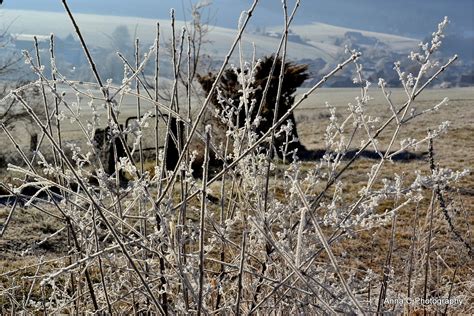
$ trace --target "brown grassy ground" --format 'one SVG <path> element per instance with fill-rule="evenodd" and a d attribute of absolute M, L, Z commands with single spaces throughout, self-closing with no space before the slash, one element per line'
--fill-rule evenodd
<path fill-rule="evenodd" d="M 434 140 L 435 162 L 442 168 L 451 168 L 455 170 L 474 169 L 474 88 L 464 89 L 438 90 L 428 90 L 413 104 L 417 109 L 422 110 L 434 105 L 445 97 L 450 99 L 449 104 L 437 112 L 414 119 L 401 134 L 400 138 L 409 137 L 420 139 L 425 137 L 428 129 L 435 129 L 443 120 L 452 122 L 448 133 Z M 473 257 L 468 255 L 466 247 L 457 239 L 449 227 L 442 211 L 437 206 L 434 213 L 433 236 L 429 287 L 433 290 L 444 286 L 452 281 L 454 270 L 458 270 L 452 293 L 473 293 L 472 284 L 465 281 L 473 279 Z M 306 102 L 296 114 L 300 138 L 308 149 L 318 149 L 324 146 L 323 136 L 325 125 L 319 123 L 326 118 L 325 101 L 336 107 L 343 118 L 348 114 L 347 103 L 352 102 L 357 91 L 349 89 L 328 89 Z M 414 207 L 406 209 L 397 216 L 393 260 L 395 279 L 402 285 L 397 291 L 406 293 L 407 264 L 412 245 L 413 230 L 415 225 L 419 235 L 415 243 L 419 249 L 425 246 L 428 224 L 427 213 L 432 192 L 426 191 L 424 200 L 418 206 L 418 216 L 416 221 Z M 369 267 L 375 271 L 382 272 L 390 239 L 391 224 L 385 227 L 357 232 L 355 238 L 347 240 L 336 246 L 340 254 L 344 251 L 340 258 L 350 267 L 363 270 Z M 474 203 L 474 176 L 472 173 L 443 195 L 451 206 L 454 228 L 466 241 L 473 245 L 472 230 L 474 223 L 473 209 Z M 366 175 L 375 161 L 368 159 L 360 159 L 351 168 L 344 178 L 346 185 L 344 189 L 345 197 L 350 201 L 354 201 L 358 190 L 367 183 Z M 430 171 L 428 159 L 392 163 L 386 164 L 381 177 L 389 177 L 395 173 L 405 175 L 406 180 L 413 179 L 416 169 L 426 174 Z M 381 116 L 382 121 L 391 115 L 381 94 L 372 92 L 374 99 L 369 109 L 373 115 Z M 381 148 L 385 148 L 391 135 L 392 128 L 381 134 L 380 140 Z M 402 91 L 395 91 L 393 98 L 399 106 L 404 99 Z M 459 309 L 458 313 L 471 311 L 472 296 L 465 302 L 467 309 Z M 360 144 L 360 139 L 367 139 L 366 135 L 360 134 L 356 137 L 355 144 Z M 425 144 L 419 148 L 419 152 L 427 152 L 429 147 Z"/>
<path fill-rule="evenodd" d="M 62 224 L 31 208 L 16 212 L 5 234 L 0 239 L 0 287 L 17 283 L 19 296 L 29 291 L 28 277 L 36 273 L 43 274 L 54 266 L 54 262 L 43 265 L 37 273 L 35 265 L 40 260 L 45 261 L 61 258 L 67 248 L 65 231 L 41 244 L 43 239 L 62 228 Z M 402 133 L 401 137 L 424 138 L 428 129 L 436 129 L 441 122 L 448 120 L 452 122 L 449 132 L 434 141 L 435 162 L 442 168 L 462 169 L 474 167 L 474 90 L 470 88 L 443 90 L 428 90 L 414 104 L 420 111 L 436 104 L 446 96 L 450 99 L 449 104 L 436 113 L 416 118 Z M 472 313 L 473 294 L 473 260 L 467 253 L 466 247 L 456 238 L 440 208 L 436 207 L 434 211 L 433 237 L 430 268 L 429 288 L 434 292 L 438 289 L 445 289 L 451 283 L 455 269 L 456 273 L 452 294 L 472 293 L 465 297 L 465 303 L 457 312 Z M 417 230 L 415 243 L 418 283 L 424 272 L 421 267 L 425 264 L 419 253 L 426 243 L 430 191 L 426 191 L 424 200 L 415 208 L 404 209 L 396 218 L 395 238 L 392 262 L 394 273 L 392 296 L 406 291 L 408 259 L 411 253 L 413 229 Z M 347 103 L 352 102 L 359 91 L 355 89 L 324 89 L 305 101 L 295 114 L 298 122 L 298 131 L 302 142 L 310 150 L 323 149 L 324 143 L 323 138 L 328 111 L 323 104 L 328 100 L 344 118 L 347 114 Z M 354 238 L 335 244 L 335 252 L 347 272 L 366 271 L 369 267 L 378 273 L 382 273 L 390 240 L 391 223 L 383 227 L 370 230 L 354 231 Z M 472 231 L 474 220 L 472 212 L 474 204 L 474 176 L 471 174 L 443 195 L 452 207 L 450 211 L 455 229 L 468 243 L 473 244 Z M 367 173 L 376 160 L 360 159 L 353 164 L 344 178 L 343 190 L 346 201 L 354 201 L 360 188 L 367 183 Z M 395 173 L 404 174 L 407 180 L 413 179 L 415 171 L 429 172 L 429 163 L 426 159 L 386 164 L 381 177 L 389 177 Z M 373 92 L 374 99 L 369 107 L 369 112 L 386 120 L 390 113 L 380 93 Z M 0 206 L 0 223 L 4 223 L 11 208 Z M 392 128 L 380 136 L 381 148 L 386 147 Z M 395 103 L 399 105 L 404 100 L 402 91 L 397 90 L 394 94 Z M 367 139 L 365 134 L 357 134 L 354 144 L 360 144 L 360 139 Z M 378 293 L 375 285 L 369 299 L 376 300 Z M 315 162 L 304 162 L 303 167 L 310 169 Z M 327 265 L 324 254 L 317 264 Z M 421 293 L 421 284 L 416 284 L 416 294 Z M 426 152 L 428 147 L 424 144 L 419 152 Z M 273 183 L 273 188 L 278 192 L 279 183 Z M 393 206 L 390 202 L 379 209 Z M 0 305 L 7 299 L 0 297 Z M 40 294 L 34 290 L 34 296 Z"/>

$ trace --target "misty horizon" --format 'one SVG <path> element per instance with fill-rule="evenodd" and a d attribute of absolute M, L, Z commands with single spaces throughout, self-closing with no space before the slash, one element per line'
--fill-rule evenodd
<path fill-rule="evenodd" d="M 330 2 L 316 1 L 301 1 L 294 23 L 303 24 L 314 22 L 320 22 L 345 27 L 377 32 L 387 33 L 418 38 L 429 36 L 434 24 L 439 22 L 444 16 L 448 16 L 452 22 L 447 32 L 463 33 L 474 36 L 473 18 L 474 14 L 474 2 L 469 0 L 450 1 L 444 0 L 433 0 L 428 3 L 403 0 L 394 2 L 371 0 L 363 0 L 355 2 L 350 2 L 342 0 L 334 0 Z M 188 1 L 163 0 L 158 2 L 147 0 L 138 0 L 130 3 L 124 2 L 117 5 L 117 1 L 105 0 L 100 1 L 84 0 L 77 3 L 70 4 L 74 13 L 84 13 L 101 15 L 124 16 L 158 19 L 168 19 L 170 15 L 170 9 L 174 7 L 177 20 L 190 20 L 190 3 L 211 3 L 207 10 L 211 18 L 210 25 L 233 28 L 237 26 L 240 12 L 249 9 L 252 4 L 252 0 L 240 0 Z M 255 12 L 255 19 L 250 23 L 254 27 L 263 27 L 279 25 L 283 20 L 281 3 L 262 0 L 261 5 Z M 0 10 L 24 10 L 54 12 L 64 12 L 61 1 L 51 0 L 38 1 L 34 0 L 28 0 L 18 1 L 6 0 L 0 8 Z M 288 1 L 289 11 L 293 8 L 295 1 Z M 411 6 L 413 10 L 405 10 L 407 4 Z"/>

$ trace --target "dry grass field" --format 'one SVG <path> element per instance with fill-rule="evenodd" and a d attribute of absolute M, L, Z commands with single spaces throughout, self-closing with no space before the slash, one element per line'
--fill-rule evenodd
<path fill-rule="evenodd" d="M 471 314 L 474 301 L 473 258 L 465 244 L 473 247 L 472 228 L 474 224 L 474 177 L 471 173 L 453 187 L 448 186 L 442 191 L 447 207 L 447 211 L 438 206 L 433 209 L 432 222 L 430 208 L 431 190 L 423 190 L 424 199 L 412 207 L 404 208 L 397 215 L 394 222 L 388 221 L 381 227 L 363 228 L 349 232 L 351 236 L 333 244 L 333 251 L 345 272 L 353 278 L 362 279 L 370 268 L 379 276 L 386 268 L 387 254 L 391 253 L 390 274 L 388 297 L 395 298 L 407 292 L 407 275 L 411 266 L 417 278 L 423 278 L 425 258 L 421 254 L 426 242 L 427 234 L 431 231 L 431 259 L 429 263 L 428 289 L 432 293 L 449 291 L 453 297 L 463 297 L 462 306 L 449 306 L 449 313 Z M 15 210 L 7 229 L 0 238 L 0 305 L 31 296 L 31 300 L 38 302 L 43 294 L 36 280 L 49 272 L 62 266 L 67 259 L 67 232 L 62 221 L 39 211 L 32 206 Z M 451 121 L 448 133 L 434 139 L 434 162 L 440 168 L 449 168 L 455 170 L 472 169 L 474 165 L 474 91 L 471 87 L 441 90 L 428 90 L 413 104 L 417 111 L 422 111 L 435 105 L 445 97 L 449 98 L 449 103 L 440 108 L 438 112 L 416 117 L 402 133 L 401 138 L 409 137 L 419 139 L 424 138 L 429 129 L 436 130 L 442 121 Z M 302 104 L 295 112 L 300 139 L 307 149 L 315 151 L 324 149 L 324 134 L 328 122 L 329 112 L 325 102 L 336 108 L 336 117 L 341 118 L 348 116 L 347 104 L 353 102 L 360 90 L 354 89 L 321 89 Z M 417 172 L 424 174 L 430 173 L 427 143 L 419 147 L 414 156 L 388 163 L 382 171 L 380 179 L 399 175 L 408 182 L 414 180 Z M 357 200 L 359 191 L 367 184 L 367 174 L 377 161 L 367 156 L 356 160 L 342 178 L 344 185 L 339 188 L 346 203 Z M 381 93 L 374 88 L 367 113 L 379 117 L 383 123 L 391 114 Z M 284 181 L 271 181 L 270 189 L 281 203 L 288 203 Z M 376 304 L 380 280 L 374 279 L 364 293 L 356 293 L 365 297 L 370 304 Z M 0 231 L 6 221 L 12 207 L 0 205 Z M 379 148 L 386 148 L 393 130 L 387 129 L 379 138 Z M 395 104 L 399 105 L 404 99 L 404 91 L 395 89 L 392 96 Z M 302 172 L 311 170 L 320 162 L 303 160 L 301 167 Z M 393 208 L 398 201 L 389 199 L 377 207 L 381 213 L 387 208 Z M 353 143 L 355 150 L 366 137 L 366 133 L 356 132 Z M 329 264 L 326 256 L 323 252 L 314 264 L 323 267 Z M 279 162 L 274 172 L 284 172 L 289 166 Z M 211 192 L 218 192 L 221 182 L 217 181 L 210 186 Z M 199 213 L 189 212 L 190 221 L 198 221 Z M 2 169 L 2 182 L 13 175 Z M 57 215 L 55 209 L 43 203 L 41 207 Z M 423 284 L 412 285 L 417 294 L 421 293 Z M 191 200 L 190 207 L 199 205 L 199 200 Z M 211 211 L 219 212 L 217 204 L 210 206 Z M 375 184 L 375 188 L 383 186 L 380 181 Z M 333 230 L 326 229 L 328 236 Z M 317 213 L 322 219 L 325 214 Z M 396 144 L 392 150 L 399 149 Z M 77 135 L 72 131 L 68 135 Z"/>
<path fill-rule="evenodd" d="M 440 122 L 448 121 L 452 122 L 447 133 L 434 140 L 434 159 L 439 168 L 449 168 L 455 170 L 474 169 L 474 88 L 460 88 L 445 90 L 431 89 L 416 100 L 415 107 L 420 111 L 436 104 L 445 97 L 449 98 L 449 103 L 434 114 L 419 117 L 403 131 L 402 138 L 409 137 L 420 139 L 426 136 L 428 129 L 435 130 Z M 433 247 L 434 255 L 431 262 L 431 274 L 430 287 L 434 289 L 452 284 L 453 293 L 474 293 L 472 284 L 474 260 L 473 256 L 450 228 L 444 213 L 438 206 L 434 213 Z M 331 103 L 344 118 L 347 114 L 347 103 L 351 102 L 356 91 L 349 89 L 324 89 L 300 109 L 295 117 L 300 121 L 299 128 L 300 138 L 309 149 L 320 149 L 324 144 L 321 136 L 324 132 L 324 101 Z M 393 271 L 405 288 L 401 287 L 397 290 L 407 292 L 406 276 L 413 244 L 413 229 L 424 231 L 428 230 L 431 192 L 427 191 L 418 207 L 404 209 L 396 218 L 395 236 L 393 258 Z M 390 242 L 391 230 L 391 222 L 382 229 L 376 229 L 357 232 L 355 239 L 343 241 L 338 248 L 345 264 L 356 270 L 363 269 L 367 266 L 378 272 L 382 271 Z M 474 213 L 474 176 L 472 172 L 455 187 L 450 187 L 443 193 L 447 201 L 455 230 L 472 246 L 474 241 L 473 237 Z M 406 179 L 414 179 L 415 172 L 428 173 L 430 169 L 427 143 L 418 149 L 423 158 L 396 162 L 386 165 L 382 177 L 389 177 L 395 174 L 402 175 Z M 369 159 L 359 159 L 345 176 L 344 196 L 350 199 L 357 199 L 356 193 L 366 184 L 367 174 L 374 163 Z M 385 121 L 390 115 L 383 96 L 375 91 L 370 94 L 374 99 L 369 112 Z M 472 314 L 473 296 L 468 294 L 463 307 L 452 309 L 447 314 Z M 389 130 L 379 137 L 381 148 L 385 148 L 393 131 Z M 394 100 L 402 100 L 403 91 L 398 90 L 393 93 Z M 426 235 L 416 241 L 419 246 L 426 242 Z M 393 205 L 381 205 L 381 207 L 393 207 Z M 360 138 L 367 137 L 361 133 Z M 313 107 L 320 109 L 316 112 Z M 399 294 L 395 291 L 392 296 Z M 360 144 L 356 139 L 355 144 Z"/>

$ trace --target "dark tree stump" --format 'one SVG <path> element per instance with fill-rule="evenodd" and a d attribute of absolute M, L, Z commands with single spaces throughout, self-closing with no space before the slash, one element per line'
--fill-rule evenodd
<path fill-rule="evenodd" d="M 281 58 L 277 59 L 274 73 L 270 75 L 271 70 L 275 57 L 271 56 L 262 59 L 260 64 L 255 73 L 255 80 L 251 87 L 253 92 L 250 94 L 250 98 L 256 100 L 256 105 L 251 113 L 248 113 L 252 122 L 256 120 L 258 109 L 263 97 L 263 91 L 267 81 L 270 76 L 270 85 L 260 113 L 262 119 L 254 131 L 260 136 L 267 132 L 273 124 L 275 113 L 275 106 L 277 102 L 279 79 L 279 75 L 282 64 Z M 304 64 L 295 64 L 287 62 L 284 66 L 284 77 L 278 107 L 277 120 L 289 111 L 295 100 L 295 93 L 298 87 L 300 87 L 309 76 L 307 72 L 308 66 Z M 274 148 L 270 149 L 272 154 L 276 151 L 279 158 L 283 158 L 287 161 L 291 161 L 293 157 L 288 153 L 297 150 L 297 152 L 304 155 L 307 150 L 298 139 L 297 126 L 293 113 L 291 113 L 286 120 L 291 122 L 293 126 L 289 136 L 290 142 L 287 147 L 287 155 L 284 157 L 281 148 L 285 146 L 285 134 L 274 139 Z M 232 105 L 236 110 L 242 95 L 242 87 L 238 79 L 236 72 L 232 69 L 227 69 L 219 80 L 218 85 L 224 99 L 233 101 Z M 210 73 L 206 75 L 197 77 L 204 91 L 209 93 L 216 78 L 216 74 Z M 240 127 L 244 126 L 246 114 L 242 108 L 234 118 L 234 124 Z M 217 91 L 212 97 L 212 103 L 219 112 L 222 108 L 217 98 Z"/>
<path fill-rule="evenodd" d="M 30 151 L 32 152 L 37 150 L 38 142 L 38 135 L 39 134 L 35 133 L 31 135 L 30 136 Z"/>
<path fill-rule="evenodd" d="M 168 146 L 167 150 L 165 154 L 165 158 L 166 170 L 173 170 L 176 168 L 179 157 L 178 142 L 177 144 L 178 139 L 183 145 L 183 136 L 184 126 L 183 122 L 179 121 L 175 117 L 170 117 L 170 134 L 168 134 L 166 139 Z M 174 141 L 172 135 L 173 135 L 175 140 Z M 177 129 L 179 125 L 179 130 Z"/>
<path fill-rule="evenodd" d="M 104 172 L 110 175 L 116 174 L 116 157 L 119 159 L 122 157 L 126 157 L 126 152 L 122 143 L 119 138 L 112 139 L 109 126 L 108 128 L 102 129 L 97 129 L 95 132 L 94 139 L 96 146 L 96 148 L 99 154 L 99 158 L 102 163 L 104 167 Z M 123 180 L 123 175 L 121 171 L 118 175 Z M 115 147 L 117 151 L 117 154 L 115 154 Z M 123 128 L 122 124 L 120 127 Z"/>

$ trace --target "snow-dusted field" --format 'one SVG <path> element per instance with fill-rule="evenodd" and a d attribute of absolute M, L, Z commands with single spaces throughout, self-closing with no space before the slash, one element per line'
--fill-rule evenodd
<path fill-rule="evenodd" d="M 415 48 L 419 40 L 386 34 L 362 31 L 319 23 L 291 26 L 292 34 L 301 38 L 305 42 L 289 41 L 288 58 L 296 60 L 321 58 L 327 62 L 334 62 L 335 54 L 342 49 L 339 45 L 334 45 L 334 40 L 343 38 L 346 32 L 360 32 L 362 35 L 375 38 L 389 47 L 394 51 L 408 51 Z M 119 26 L 124 25 L 128 27 L 130 34 L 135 35 L 144 43 L 153 43 L 156 35 L 156 25 L 159 21 L 162 34 L 163 44 L 171 38 L 171 20 L 158 20 L 134 17 L 110 16 L 100 16 L 89 14 L 76 14 L 75 16 L 88 43 L 92 46 L 110 47 L 111 43 L 109 36 Z M 10 27 L 10 32 L 20 34 L 48 35 L 52 33 L 60 37 L 65 37 L 73 33 L 73 29 L 65 14 L 61 13 L 27 11 L 17 10 L 2 10 L 2 21 L 14 21 Z M 273 54 L 280 39 L 276 34 L 282 31 L 281 27 L 273 27 L 268 30 L 274 33 L 276 37 L 252 34 L 245 34 L 243 41 L 243 47 L 248 57 L 252 55 L 252 43 L 256 44 L 257 56 Z M 237 33 L 235 29 L 219 27 L 211 27 L 208 39 L 211 43 L 206 51 L 221 60 L 226 54 Z M 184 22 L 178 20 L 175 25 L 178 32 L 184 26 Z"/>

